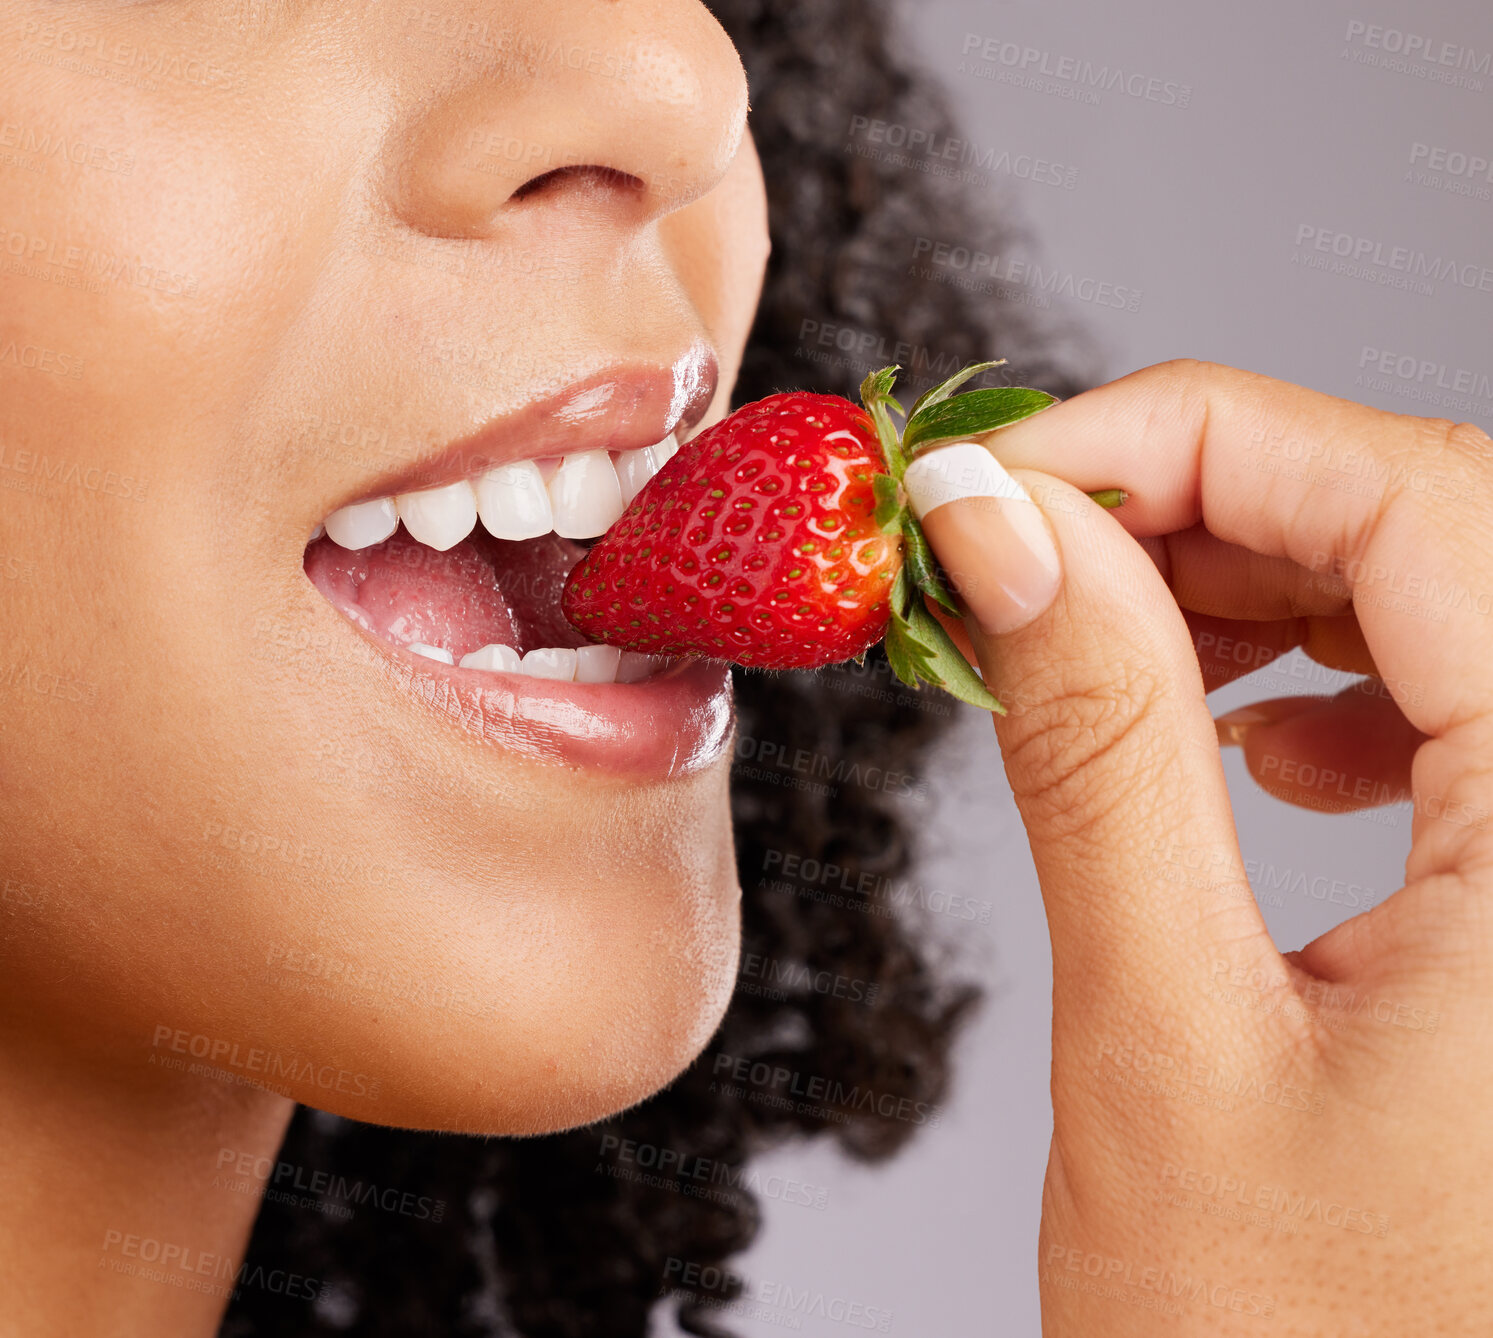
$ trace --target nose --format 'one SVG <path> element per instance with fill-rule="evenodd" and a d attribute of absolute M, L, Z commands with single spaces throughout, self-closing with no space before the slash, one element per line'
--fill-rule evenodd
<path fill-rule="evenodd" d="M 414 27 L 433 31 L 399 34 L 402 49 L 415 48 L 428 78 L 403 125 L 390 138 L 385 173 L 390 206 L 406 225 L 430 236 L 480 239 L 501 231 L 506 216 L 520 207 L 587 208 L 633 226 L 656 219 L 708 193 L 728 170 L 745 132 L 748 88 L 739 58 L 723 29 L 697 0 L 506 0 L 501 5 L 454 3 L 438 10 L 414 8 L 409 15 Z"/>

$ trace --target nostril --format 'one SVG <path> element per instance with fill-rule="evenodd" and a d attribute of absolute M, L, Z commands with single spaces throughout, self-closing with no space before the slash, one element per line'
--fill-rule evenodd
<path fill-rule="evenodd" d="M 600 165 L 585 164 L 559 167 L 536 176 L 525 182 L 512 193 L 511 200 L 518 201 L 543 192 L 559 188 L 579 188 L 611 193 L 618 192 L 641 195 L 647 190 L 646 183 L 637 176 L 612 168 Z"/>

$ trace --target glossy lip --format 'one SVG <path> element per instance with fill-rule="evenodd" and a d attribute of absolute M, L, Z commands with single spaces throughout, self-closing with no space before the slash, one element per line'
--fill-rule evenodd
<path fill-rule="evenodd" d="M 318 598 L 335 622 L 379 652 L 373 662 L 407 695 L 483 741 L 531 759 L 596 770 L 635 781 L 662 781 L 695 773 L 715 763 L 730 746 L 734 720 L 730 666 L 721 662 L 695 660 L 636 684 L 576 684 L 448 666 L 381 639 L 346 618 L 318 593 Z"/>
<path fill-rule="evenodd" d="M 704 417 L 715 394 L 720 369 L 710 345 L 699 342 L 666 369 L 620 364 L 490 422 L 461 440 L 435 449 L 431 455 L 388 473 L 350 497 L 329 504 L 320 520 L 345 505 L 443 486 L 515 461 L 593 450 L 624 451 L 654 445 L 676 431 L 684 436 Z"/>
<path fill-rule="evenodd" d="M 637 782 L 655 782 L 691 774 L 712 765 L 729 748 L 734 722 L 730 667 L 720 662 L 696 660 L 636 684 L 576 684 L 448 666 L 409 651 L 361 628 L 330 603 L 309 580 L 305 583 L 324 615 L 377 652 L 370 661 L 407 696 L 485 742 L 530 759 L 601 771 Z M 703 419 L 715 394 L 719 369 L 713 350 L 704 342 L 695 344 L 669 368 L 617 366 L 486 425 L 474 433 L 382 478 L 356 495 L 330 505 L 324 515 L 348 504 L 450 484 L 508 462 L 587 450 L 627 450 L 655 444 L 674 431 L 685 434 Z"/>

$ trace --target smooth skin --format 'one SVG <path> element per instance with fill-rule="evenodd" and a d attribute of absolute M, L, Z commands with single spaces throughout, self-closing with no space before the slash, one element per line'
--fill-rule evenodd
<path fill-rule="evenodd" d="M 1053 1137 L 1044 1193 L 1039 1259 L 1045 1333 L 1069 1338 L 1177 1335 L 1456 1335 L 1493 1332 L 1493 820 L 1493 441 L 1474 425 L 1385 413 L 1242 371 L 1187 360 L 1147 368 L 994 434 L 986 442 L 1046 515 L 1065 570 L 1056 598 L 1017 627 L 965 626 L 984 674 L 1011 710 L 994 725 L 1041 880 L 1054 958 Z M 1415 809 L 1403 889 L 1294 952 L 1279 953 L 1249 892 L 1221 764 L 1219 739 L 1241 745 L 1252 774 L 1286 801 L 1329 812 L 1407 797 Z M 1259 664 L 1298 645 L 1327 666 L 1375 675 L 1369 690 L 1275 703 L 1213 722 L 1205 692 L 1240 674 L 1231 645 L 1243 642 Z M 942 559 L 980 600 L 980 547 L 955 538 L 984 528 L 998 548 L 1005 536 L 999 508 L 975 498 L 959 526 L 928 526 Z M 1122 510 L 1106 513 L 1083 494 L 1116 485 L 1131 492 Z M 1286 1216 L 1300 1224 L 1294 1235 L 1260 1223 Z"/>
<path fill-rule="evenodd" d="M 271 1164 L 296 1100 L 382 1125 L 501 1134 L 548 1131 L 594 1120 L 646 1098 L 691 1062 L 714 1031 L 734 985 L 740 907 L 728 804 L 730 745 L 694 771 L 650 784 L 529 760 L 480 741 L 401 690 L 371 662 L 326 649 L 358 641 L 304 576 L 302 554 L 313 524 L 371 482 L 525 405 L 624 362 L 666 369 L 704 342 L 722 369 L 712 416 L 725 413 L 768 253 L 764 183 L 746 128 L 746 78 L 727 36 L 695 0 L 511 0 L 423 5 L 219 0 L 0 2 L 0 558 L 6 652 L 0 708 L 0 1330 L 30 1335 L 213 1334 L 259 1202 L 238 1167 Z M 146 265 L 144 282 L 81 283 L 84 254 Z M 42 454 L 74 471 L 34 492 L 29 462 Z M 156 1265 L 168 1244 L 163 1282 L 115 1270 Z"/>

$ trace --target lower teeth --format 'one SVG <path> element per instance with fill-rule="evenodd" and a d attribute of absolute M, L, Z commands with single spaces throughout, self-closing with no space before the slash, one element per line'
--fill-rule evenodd
<path fill-rule="evenodd" d="M 649 678 L 678 662 L 676 658 L 617 651 L 614 647 L 596 645 L 572 649 L 559 647 L 537 648 L 521 655 L 511 646 L 492 644 L 461 657 L 460 667 L 487 672 L 504 673 L 554 681 L 586 683 L 635 683 Z M 450 650 L 413 641 L 406 648 L 415 654 L 448 665 L 456 664 Z"/>

